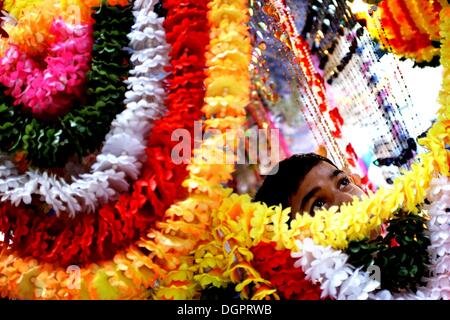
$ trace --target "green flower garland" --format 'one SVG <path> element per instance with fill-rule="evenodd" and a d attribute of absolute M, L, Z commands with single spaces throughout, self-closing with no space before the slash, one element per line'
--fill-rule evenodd
<path fill-rule="evenodd" d="M 346 252 L 349 256 L 349 263 L 357 267 L 367 268 L 372 265 L 379 266 L 381 273 L 381 289 L 386 289 L 392 292 L 397 292 L 401 289 L 410 289 L 415 291 L 418 286 L 423 285 L 422 278 L 427 275 L 427 266 L 430 262 L 427 249 L 430 244 L 430 240 L 424 233 L 426 226 L 425 218 L 419 215 L 409 214 L 403 211 L 399 210 L 396 215 L 389 223 L 387 230 L 387 234 L 384 238 L 380 236 L 371 241 L 366 240 L 350 242 Z"/>
<path fill-rule="evenodd" d="M 76 154 L 81 157 L 93 152 L 98 149 L 107 133 L 114 118 L 125 107 L 123 102 L 127 88 L 123 82 L 128 76 L 130 54 L 124 49 L 129 43 L 127 35 L 133 23 L 132 7 L 102 5 L 93 15 L 94 21 L 94 41 L 91 70 L 88 74 L 86 100 L 83 106 L 73 108 L 69 113 L 56 119 L 47 121 L 41 121 L 17 107 L 12 107 L 12 99 L 4 95 L 0 95 L 0 150 L 10 153 L 25 152 L 27 159 L 33 166 L 42 167 L 50 167 L 63 166 L 71 155 Z"/>

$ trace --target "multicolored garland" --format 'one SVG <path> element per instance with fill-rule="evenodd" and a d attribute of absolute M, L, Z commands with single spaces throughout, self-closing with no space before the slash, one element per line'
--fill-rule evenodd
<path fill-rule="evenodd" d="M 128 181 L 136 180 L 140 172 L 142 162 L 145 156 L 145 141 L 152 121 L 160 117 L 163 112 L 164 90 L 160 82 L 164 75 L 164 68 L 168 63 L 167 50 L 162 25 L 157 23 L 154 19 L 148 19 L 142 14 L 136 17 L 136 22 L 128 36 L 131 40 L 130 46 L 134 51 L 131 57 L 131 61 L 134 67 L 130 72 L 131 76 L 126 82 L 130 88 L 125 94 L 126 109 L 117 115 L 106 138 L 101 152 L 96 158 L 96 162 L 91 165 L 91 172 L 82 174 L 71 183 L 53 176 L 31 169 L 23 175 L 19 174 L 12 161 L 4 160 L 2 167 L 5 171 L 4 178 L 0 175 L 0 190 L 2 194 L 2 201 L 10 201 L 16 205 L 22 202 L 26 204 L 30 204 L 32 195 L 39 195 L 45 198 L 47 205 L 54 210 L 57 215 L 62 212 L 67 213 L 72 217 L 79 212 L 94 212 L 98 205 L 106 203 L 114 199 L 118 192 L 127 191 L 129 186 Z M 154 45 L 150 48 L 144 48 L 148 44 Z"/>
<path fill-rule="evenodd" d="M 440 38 L 439 33 L 439 14 L 441 10 L 445 5 L 436 0 L 431 1 L 427 0 L 382 0 L 377 5 L 377 10 L 371 11 L 372 15 L 362 12 L 357 14 L 366 19 L 368 23 L 368 28 L 373 38 L 378 39 L 385 49 L 403 57 L 413 59 L 420 65 L 430 65 L 435 66 L 439 64 L 440 47 L 439 42 Z"/>
<path fill-rule="evenodd" d="M 246 0 L 182 1 L 169 1 L 164 4 L 168 11 L 165 23 L 167 40 L 171 45 L 171 75 L 168 79 L 167 115 L 153 125 L 146 152 L 148 156 L 141 177 L 134 184 L 131 194 L 122 194 L 117 203 L 103 206 L 99 211 L 99 217 L 87 215 L 73 220 L 78 229 L 69 227 L 59 234 L 59 243 L 47 258 L 42 253 L 38 256 L 65 264 L 81 260 L 85 266 L 80 268 L 81 282 L 77 288 L 64 268 L 30 258 L 21 258 L 30 255 L 5 247 L 0 258 L 0 292 L 2 296 L 25 298 L 65 299 L 88 298 L 142 298 L 189 299 L 199 297 L 201 287 L 227 287 L 231 281 L 242 297 L 255 299 L 287 297 L 317 298 L 320 285 L 321 297 L 367 299 L 379 284 L 366 273 L 347 264 L 348 256 L 330 247 L 346 249 L 350 242 L 364 239 L 385 221 L 392 219 L 399 208 L 418 214 L 416 206 L 423 202 L 435 176 L 448 177 L 450 156 L 446 148 L 449 144 L 449 69 L 448 19 L 441 19 L 443 44 L 442 54 L 444 78 L 440 109 L 437 121 L 422 142 L 430 152 L 421 156 L 409 172 L 397 179 L 392 190 L 379 190 L 376 194 L 342 207 L 338 215 L 335 209 L 318 212 L 315 217 L 300 215 L 288 226 L 289 210 L 252 202 L 249 196 L 238 196 L 221 185 L 229 180 L 234 169 L 232 165 L 209 164 L 203 161 L 216 158 L 215 146 L 223 139 L 222 135 L 205 140 L 200 150 L 196 150 L 190 166 L 176 166 L 169 160 L 173 145 L 167 141 L 175 128 L 187 128 L 192 131 L 193 121 L 200 118 L 199 106 L 205 101 L 206 129 L 237 129 L 243 124 L 246 106 L 249 101 L 250 78 L 248 71 L 251 49 L 247 27 Z M 288 269 L 288 274 L 298 275 L 301 289 L 292 291 L 286 285 L 290 278 L 270 279 L 274 268 L 293 263 L 284 250 L 301 251 L 293 256 L 301 259 L 295 264 L 303 270 Z M 447 270 L 447 251 L 440 250 L 432 268 L 436 280 L 440 281 Z M 277 250 L 271 270 L 261 266 L 260 254 Z M 433 230 L 449 233 L 447 229 L 430 225 L 431 250 L 437 250 L 440 243 Z M 118 243 L 137 240 L 136 236 L 142 238 L 120 254 Z M 155 2 L 150 1 L 140 8 L 141 1 L 135 3 L 135 8 L 149 13 Z M 115 253 L 113 260 L 99 264 L 92 263 L 101 253 L 105 259 Z M 35 212 L 30 211 L 18 225 L 23 229 L 18 234 L 29 232 L 24 221 Z M 94 236 L 92 225 L 100 217 L 108 223 L 99 222 L 99 234 Z M 60 262 L 56 258 L 63 250 L 66 261 Z M 79 238 L 73 238 L 79 229 L 86 233 Z M 440 14 L 446 18 L 450 13 L 445 7 Z M 9 223 L 9 217 L 3 214 L 2 223 Z M 89 248 L 95 237 L 98 248 Z M 170 206 L 176 200 L 184 198 L 186 191 L 189 197 Z M 206 79 L 203 69 L 206 63 L 208 67 Z M 209 32 L 209 45 L 207 53 L 205 53 Z M 145 227 L 148 235 L 142 237 Z M 64 250 L 68 242 L 70 250 Z"/>
<path fill-rule="evenodd" d="M 73 108 L 68 112 L 52 121 L 48 120 L 39 120 L 18 107 L 13 107 L 10 100 L 3 96 L 0 112 L 0 145 L 3 150 L 13 154 L 19 152 L 25 154 L 26 158 L 33 166 L 44 167 L 52 167 L 64 165 L 68 158 L 74 154 L 84 156 L 97 150 L 109 129 L 109 125 L 114 118 L 124 107 L 123 102 L 126 86 L 122 81 L 127 76 L 129 67 L 129 55 L 123 48 L 128 45 L 127 33 L 131 27 L 132 19 L 129 7 L 111 6 L 102 6 L 99 12 L 95 14 L 94 35 L 96 41 L 92 55 L 92 62 L 91 71 L 87 74 L 88 82 L 85 103 L 78 101 L 82 106 Z M 63 68 L 56 70 L 54 76 L 58 79 L 62 79 L 64 75 L 60 72 L 72 72 Z M 41 92 L 31 91 L 31 99 L 39 99 Z M 56 45 L 53 49 L 57 51 L 66 52 L 66 48 Z M 7 60 L 3 59 L 3 64 L 18 56 L 13 54 Z M 21 86 L 20 81 L 11 83 L 5 80 L 6 85 L 17 83 Z M 55 84 L 56 88 L 64 90 L 63 86 Z M 27 70 L 30 66 L 23 64 L 23 69 Z M 36 83 L 33 87 L 39 88 L 40 84 Z M 115 31 L 115 26 L 123 26 Z M 21 94 L 12 90 L 12 94 Z"/>

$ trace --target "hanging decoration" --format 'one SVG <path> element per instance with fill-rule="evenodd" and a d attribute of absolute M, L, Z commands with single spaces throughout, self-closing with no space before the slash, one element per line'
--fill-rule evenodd
<path fill-rule="evenodd" d="M 365 28 L 357 23 L 352 30 L 342 31 L 333 52 L 324 67 L 324 74 L 335 102 L 344 117 L 352 127 L 358 127 L 369 135 L 374 142 L 373 153 L 375 158 L 374 162 L 378 166 L 388 166 L 393 165 L 408 168 L 417 151 L 417 145 L 405 122 L 405 112 L 400 110 L 413 103 L 407 92 L 407 98 L 394 95 L 390 88 L 396 85 L 406 86 L 383 76 L 382 64 L 376 53 L 371 40 Z M 351 91 L 349 83 L 358 83 Z M 370 104 L 363 102 L 369 97 Z M 350 41 L 350 48 L 345 48 Z M 397 66 L 390 66 L 395 70 Z M 374 126 L 378 130 L 373 130 Z"/>
<path fill-rule="evenodd" d="M 136 230 L 145 230 L 146 226 L 153 218 L 143 214 L 131 215 L 127 211 L 130 207 L 124 194 L 120 196 L 121 203 L 117 208 L 117 217 L 114 213 L 114 204 L 101 207 L 98 214 L 95 210 L 97 205 L 103 201 L 107 204 L 109 199 L 113 200 L 116 191 L 123 180 L 121 190 L 126 191 L 128 186 L 123 173 L 119 172 L 114 180 L 113 170 L 123 170 L 129 178 L 137 179 L 140 172 L 140 161 L 144 158 L 146 133 L 149 129 L 149 120 L 160 116 L 164 96 L 161 84 L 161 78 L 164 74 L 163 69 L 167 63 L 166 46 L 161 23 L 153 17 L 145 19 L 146 10 L 135 12 L 136 22 L 130 35 L 132 47 L 137 48 L 130 60 L 135 61 L 135 67 L 131 72 L 134 76 L 127 80 L 132 90 L 127 92 L 128 100 L 127 109 L 119 115 L 113 123 L 103 148 L 104 153 L 97 156 L 97 163 L 93 164 L 94 174 L 83 174 L 80 179 L 70 186 L 60 181 L 51 184 L 52 180 L 45 175 L 36 180 L 42 184 L 36 190 L 46 196 L 46 202 L 54 206 L 42 205 L 32 201 L 33 210 L 22 208 L 16 209 L 6 204 L 4 214 L 9 217 L 9 221 L 3 225 L 3 230 L 13 230 L 20 227 L 22 221 L 27 221 L 33 231 L 25 234 L 14 232 L 16 242 L 20 243 L 20 248 L 23 252 L 47 261 L 59 260 L 63 264 L 95 260 L 115 253 L 113 248 L 124 247 L 141 233 Z M 66 203 L 70 214 L 80 211 L 80 215 L 76 220 L 66 219 L 64 210 L 60 218 L 54 215 L 60 213 L 56 210 Z M 139 49 L 145 43 L 161 44 L 143 52 Z M 155 59 L 145 65 L 136 60 L 148 56 Z M 97 237 L 105 240 L 95 248 L 90 245 Z M 56 251 L 62 247 L 66 248 L 66 253 L 61 260 Z M 76 234 L 82 235 L 83 241 L 71 241 Z M 99 226 L 98 232 L 86 227 L 86 225 Z M 144 90 L 139 85 L 144 80 L 148 87 Z M 30 181 L 24 186 L 36 185 L 36 181 Z M 96 214 L 86 216 L 87 208 Z M 15 188 L 12 194 L 20 192 L 20 188 Z M 149 76 L 142 77 L 142 72 L 146 72 Z M 83 190 L 87 198 L 81 197 Z M 77 204 L 77 200 L 86 201 Z M 108 234 L 115 234 L 110 239 Z M 111 223 L 115 228 L 108 227 Z M 71 198 L 68 194 L 76 196 Z M 43 241 L 46 245 L 42 246 Z"/>
<path fill-rule="evenodd" d="M 275 54 L 283 54 L 289 62 L 289 69 L 286 76 L 290 77 L 292 82 L 298 82 L 297 87 L 290 89 L 293 95 L 299 95 L 296 105 L 300 104 L 304 108 L 303 113 L 309 127 L 319 145 L 326 144 L 330 156 L 339 166 L 356 168 L 358 160 L 351 154 L 347 154 L 345 150 L 348 143 L 338 140 L 342 137 L 339 110 L 330 107 L 325 92 L 324 81 L 314 67 L 309 48 L 305 40 L 301 38 L 293 20 L 289 8 L 282 3 L 275 1 L 265 3 L 258 1 L 253 1 L 253 17 L 258 20 L 254 22 L 258 48 L 262 47 L 264 51 L 268 49 L 268 45 L 280 48 Z M 267 40 L 274 36 L 278 41 L 273 44 Z M 281 65 L 278 69 L 283 70 L 285 66 Z"/>
<path fill-rule="evenodd" d="M 413 1 L 397 0 L 382 0 L 370 9 L 369 13 L 360 12 L 359 16 L 367 21 L 371 35 L 381 43 L 384 49 L 394 53 L 405 58 L 413 59 L 418 66 L 435 66 L 439 65 L 440 48 L 439 21 L 439 14 L 443 6 L 447 5 L 445 1 L 411 0 Z"/>

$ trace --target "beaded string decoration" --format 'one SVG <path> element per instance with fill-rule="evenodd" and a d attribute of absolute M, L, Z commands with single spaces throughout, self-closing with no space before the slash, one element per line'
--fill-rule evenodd
<path fill-rule="evenodd" d="M 373 42 L 369 37 L 366 28 L 360 30 L 358 36 L 348 32 L 343 39 L 345 30 L 357 24 L 355 17 L 350 13 L 348 16 L 348 21 L 344 21 L 341 27 L 339 40 L 333 43 L 331 47 L 324 49 L 319 48 L 318 53 L 320 60 L 320 67 L 325 69 L 325 78 L 333 70 L 332 79 L 328 78 L 328 83 L 333 85 L 331 90 L 336 89 L 336 85 L 332 82 L 339 76 L 344 80 L 348 75 L 347 66 L 356 54 L 361 57 L 362 70 L 366 73 L 362 79 L 366 83 L 372 93 L 368 93 L 366 89 L 366 94 L 374 99 L 378 105 L 379 111 L 389 126 L 389 134 L 382 140 L 392 140 L 393 143 L 391 147 L 392 151 L 376 159 L 375 164 L 380 165 L 394 165 L 408 167 L 409 162 L 413 158 L 416 145 L 414 140 L 409 132 L 407 127 L 399 105 L 402 98 L 405 102 L 403 106 L 412 105 L 412 101 L 403 95 L 408 90 L 404 82 L 404 78 L 396 71 L 394 80 L 387 83 L 380 81 L 376 71 L 379 67 L 380 63 L 380 57 L 376 56 Z M 348 39 L 351 44 L 345 54 L 341 61 L 338 64 L 336 58 L 343 53 L 342 42 Z M 401 89 L 401 94 L 393 96 L 390 89 L 392 85 L 396 85 Z M 410 119 L 410 123 L 414 123 L 414 119 L 417 119 L 417 113 L 409 113 Z M 345 3 L 341 1 L 337 1 L 341 7 L 346 7 L 346 12 L 350 11 Z M 385 150 L 384 142 L 381 142 L 376 149 Z M 346 99 L 349 103 L 355 102 L 347 98 L 349 95 L 345 95 Z M 344 86 L 352 82 L 342 82 Z M 391 69 L 399 69 L 397 65 Z M 356 80 L 350 77 L 346 80 Z M 353 106 L 351 109 L 353 114 L 354 109 Z M 341 43 L 341 47 L 336 43 Z M 346 108 L 342 108 L 344 113 Z"/>
<path fill-rule="evenodd" d="M 252 21 L 260 21 L 253 24 L 257 29 L 255 37 L 259 44 L 254 46 L 266 49 L 265 41 L 269 41 L 273 40 L 270 36 L 274 34 L 279 39 L 269 44 L 268 49 L 275 47 L 279 49 L 276 52 L 277 55 L 283 55 L 283 59 L 280 61 L 288 61 L 281 66 L 286 70 L 293 67 L 295 58 L 291 50 L 286 50 L 286 45 L 281 42 L 287 36 L 283 36 L 276 23 L 277 23 L 276 19 L 272 16 L 268 14 L 269 6 L 263 6 L 260 1 L 255 1 L 251 3 L 253 7 L 253 17 Z M 319 118 L 315 119 L 313 113 L 307 113 L 311 109 L 306 109 L 304 115 L 308 125 L 313 133 L 314 137 L 318 144 L 325 143 L 331 150 L 332 146 L 331 143 L 321 131 L 319 126 L 321 125 Z M 280 76 L 285 78 L 289 78 L 288 85 L 290 87 L 291 86 L 300 79 L 305 79 L 301 71 L 296 71 L 300 74 L 295 76 L 295 72 L 289 70 Z M 309 89 L 305 88 L 300 89 L 291 87 L 291 88 L 281 88 L 281 95 L 289 91 L 289 94 L 294 94 Z M 309 104 L 316 104 L 315 100 L 311 100 Z M 329 127 L 325 127 L 321 130 L 330 130 Z M 334 160 L 340 162 L 337 156 Z M 263 55 L 268 55 L 265 51 Z M 275 70 L 276 72 L 280 70 Z"/>
<path fill-rule="evenodd" d="M 369 126 L 369 118 L 374 119 L 373 125 L 377 125 L 378 130 L 369 132 L 374 140 L 386 141 L 381 146 L 380 155 L 385 157 L 392 156 L 394 152 L 400 152 L 402 142 L 390 137 L 392 136 L 388 133 L 390 128 L 386 127 L 391 118 L 383 112 L 382 107 L 378 102 L 381 99 L 377 99 L 380 94 L 375 87 L 377 84 L 372 82 L 374 77 L 370 74 L 369 67 L 375 63 L 371 60 L 363 61 L 360 55 L 352 55 L 352 58 L 345 69 L 340 72 L 337 69 L 332 71 L 334 75 L 338 74 L 339 78 L 333 82 L 331 89 L 334 93 L 338 90 L 342 92 L 346 102 L 349 105 L 345 107 L 339 104 L 347 119 L 355 118 L 352 124 L 362 123 Z M 328 65 L 332 65 L 333 60 L 341 53 L 340 47 L 338 44 L 335 54 Z M 351 42 L 357 44 L 356 37 L 350 31 L 347 35 Z M 359 112 L 354 111 L 365 105 L 367 107 Z M 385 118 L 386 122 L 379 122 L 380 118 Z M 340 43 L 345 42 L 346 37 L 343 37 Z M 354 86 L 351 90 L 349 84 Z M 367 116 L 372 114 L 373 118 Z"/>
<path fill-rule="evenodd" d="M 317 144 L 324 143 L 313 121 L 311 121 L 309 113 L 300 114 L 304 107 L 299 95 L 300 90 L 294 85 L 298 80 L 290 69 L 291 63 L 284 63 L 284 61 L 292 61 L 292 54 L 279 48 L 280 42 L 269 38 L 266 34 L 267 28 L 267 24 L 260 20 L 266 18 L 255 10 L 252 16 L 259 15 L 257 20 L 254 16 L 249 25 L 255 30 L 257 30 L 254 42 L 260 41 L 253 51 L 252 63 L 250 67 L 252 77 L 255 89 L 252 95 L 252 102 L 251 104 L 252 110 L 255 105 L 269 109 L 275 126 L 283 133 L 289 132 L 293 127 L 300 128 L 306 124 L 311 132 Z M 291 152 L 284 142 L 285 137 L 280 133 L 280 145 L 285 156 L 289 156 Z M 266 46 L 265 41 L 270 42 L 270 46 Z M 279 59 L 279 54 L 283 54 L 283 59 Z M 262 122 L 271 120 L 266 118 Z M 278 50 L 270 50 L 273 48 L 278 48 Z M 276 59 L 273 57 L 277 55 Z"/>
<path fill-rule="evenodd" d="M 350 27 L 352 27 L 350 17 L 351 17 L 351 13 L 345 3 L 338 0 L 330 0 L 326 1 L 318 0 L 314 0 L 310 2 L 308 13 L 308 19 L 302 32 L 302 36 L 306 39 L 314 54 L 332 47 L 335 42 L 335 36 L 341 26 L 345 25 Z"/>
<path fill-rule="evenodd" d="M 265 5 L 263 10 L 266 15 L 264 18 L 269 21 L 266 25 L 270 27 L 277 26 L 271 31 L 287 50 L 278 49 L 279 53 L 289 61 L 290 73 L 303 84 L 299 90 L 301 101 L 305 108 L 304 114 L 313 133 L 316 131 L 315 138 L 319 143 L 324 141 L 330 151 L 330 155 L 336 163 L 348 166 L 349 161 L 354 167 L 356 164 L 353 154 L 346 153 L 348 144 L 340 145 L 336 142 L 336 136 L 340 136 L 340 128 L 335 126 L 337 125 L 331 121 L 329 106 L 324 94 L 324 89 L 322 80 L 314 69 L 312 61 L 309 55 L 307 45 L 303 43 L 296 30 L 294 25 L 291 20 L 291 16 L 289 10 L 278 2 L 271 2 Z M 260 14 L 258 3 L 254 1 L 255 12 Z M 259 30 L 262 39 L 263 38 L 261 30 Z"/>
<path fill-rule="evenodd" d="M 377 100 L 381 100 L 382 109 L 392 124 L 393 129 L 397 139 L 403 148 L 396 158 L 377 159 L 377 165 L 388 165 L 393 164 L 397 166 L 403 166 L 409 168 L 411 161 L 414 156 L 417 146 L 415 141 L 416 137 L 406 124 L 405 119 L 406 114 L 402 111 L 402 107 L 408 106 L 412 106 L 413 104 L 408 88 L 402 75 L 398 63 L 396 67 L 391 69 L 395 70 L 394 75 L 395 81 L 390 82 L 386 76 L 384 81 L 377 75 L 377 71 L 367 70 L 372 74 L 369 79 L 373 79 L 379 90 L 377 93 Z M 365 28 L 360 40 L 364 43 L 362 52 L 368 60 L 377 61 L 375 55 L 373 48 L 373 42 Z M 418 120 L 417 111 L 408 112 L 411 125 Z M 395 84 L 401 90 L 400 94 L 392 93 L 392 88 Z M 411 128 L 413 131 L 417 132 L 416 128 Z M 381 81 L 381 88 L 377 83 Z M 391 63 L 389 67 L 393 67 Z M 400 78 L 396 77 L 400 74 Z M 383 74 L 383 69 L 382 72 L 378 74 Z"/>

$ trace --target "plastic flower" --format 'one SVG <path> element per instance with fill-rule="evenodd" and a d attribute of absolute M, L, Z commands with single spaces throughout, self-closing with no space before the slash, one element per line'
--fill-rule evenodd
<path fill-rule="evenodd" d="M 48 55 L 45 59 L 46 68 L 42 70 L 35 61 L 20 51 L 18 47 L 10 47 L 0 62 L 0 83 L 7 87 L 6 94 L 11 94 L 15 99 L 15 105 L 23 104 L 35 114 L 55 116 L 65 112 L 70 108 L 73 100 L 79 99 L 84 92 L 83 86 L 86 81 L 86 74 L 90 67 L 92 44 L 92 31 L 90 25 L 84 25 L 73 27 L 66 24 L 61 20 L 54 20 L 49 32 L 54 35 L 55 41 L 48 49 Z"/>

